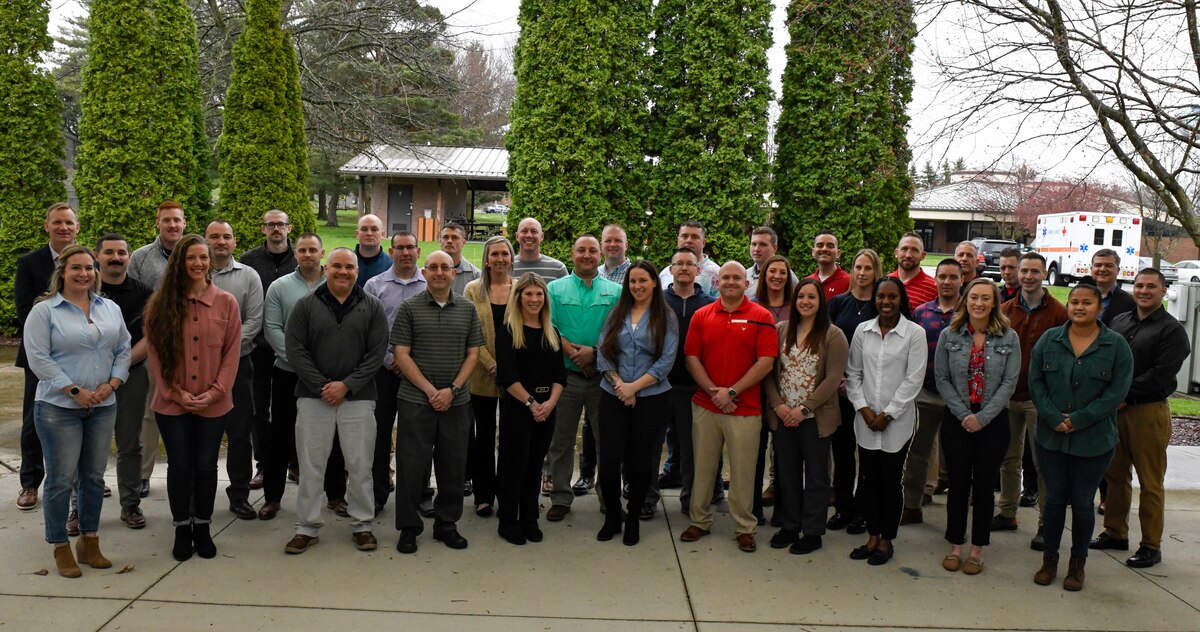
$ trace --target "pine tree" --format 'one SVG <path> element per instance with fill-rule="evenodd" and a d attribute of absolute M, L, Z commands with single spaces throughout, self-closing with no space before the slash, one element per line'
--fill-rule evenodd
<path fill-rule="evenodd" d="M 219 167 L 221 178 L 220 215 L 232 223 L 236 235 L 243 236 L 242 249 L 258 244 L 259 224 L 265 211 L 276 208 L 288 213 L 296 232 L 312 231 L 316 223 L 307 196 L 307 153 L 298 151 L 298 145 L 303 146 L 304 133 L 295 53 L 281 27 L 281 0 L 248 0 L 245 27 L 233 48 L 233 71 L 226 99 L 222 133 L 219 143 Z"/>
<path fill-rule="evenodd" d="M 197 143 L 197 126 L 201 95 L 198 73 L 196 30 L 191 12 L 185 0 L 92 0 L 89 22 L 88 60 L 84 68 L 76 184 L 80 200 L 81 237 L 89 239 L 110 230 L 119 230 L 135 245 L 153 240 L 156 205 L 168 198 L 184 202 L 192 229 L 206 220 L 206 148 Z"/>
<path fill-rule="evenodd" d="M 790 40 L 783 82 L 782 110 L 776 134 L 779 140 L 774 197 L 779 209 L 776 226 L 784 243 L 792 243 L 792 262 L 801 272 L 815 267 L 807 247 L 818 230 L 829 229 L 838 236 L 845 259 L 864 246 L 876 249 L 885 259 L 885 269 L 894 264 L 892 251 L 900 236 L 913 227 L 907 211 L 915 187 L 908 171 L 911 154 L 906 142 L 907 108 L 912 92 L 911 55 L 915 33 L 911 0 L 876 1 L 838 0 L 816 3 L 793 0 L 786 11 Z"/>
<path fill-rule="evenodd" d="M 658 262 L 669 259 L 678 225 L 685 220 L 698 220 L 706 227 L 708 242 L 716 260 L 747 259 L 747 234 L 765 219 L 768 166 L 765 145 L 767 138 L 767 113 L 771 95 L 766 54 L 771 45 L 770 0 L 751 0 L 735 3 L 719 0 L 660 0 L 655 10 L 654 107 L 652 118 L 652 151 L 658 160 L 652 178 L 651 210 L 652 258 Z"/>
<path fill-rule="evenodd" d="M 53 49 L 53 43 L 47 32 L 50 5 L 43 0 L 6 0 L 0 7 L 0 30 L 8 40 L 0 54 L 0 131 L 0 221 L 4 237 L 0 246 L 0 296 L 6 297 L 0 304 L 0 331 L 12 334 L 15 330 L 15 312 L 12 300 L 16 258 L 45 244 L 46 237 L 42 229 L 44 214 L 49 205 L 66 197 L 64 185 L 65 173 L 61 163 L 64 145 L 61 129 L 61 104 L 51 75 L 42 68 L 43 57 Z"/>
<path fill-rule="evenodd" d="M 604 224 L 617 221 L 626 227 L 631 243 L 631 256 L 637 258 L 642 237 L 641 222 L 645 219 L 646 126 L 648 99 L 645 77 L 651 22 L 652 0 L 609 2 L 598 0 L 522 0 L 518 20 L 522 31 L 513 56 L 517 85 L 506 144 L 510 152 L 509 185 L 513 201 L 507 232 L 514 234 L 518 220 L 529 215 L 540 220 L 547 236 L 542 251 L 559 258 L 567 258 L 574 239 L 585 231 L 598 235 Z"/>

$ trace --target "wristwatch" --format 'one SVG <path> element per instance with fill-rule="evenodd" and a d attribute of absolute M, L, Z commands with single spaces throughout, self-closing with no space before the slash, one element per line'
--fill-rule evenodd
<path fill-rule="evenodd" d="M 528 396 L 526 400 L 525 399 L 525 404 L 527 407 L 531 407 L 535 402 L 535 400 L 533 396 Z"/>
<path fill-rule="evenodd" d="M 449 387 L 455 397 L 462 393 L 462 388 L 453 383 Z"/>
<path fill-rule="evenodd" d="M 71 397 L 77 396 L 80 392 L 80 387 L 76 386 L 73 385 L 70 390 L 69 393 Z"/>
<path fill-rule="evenodd" d="M 737 394 L 737 390 L 735 388 L 731 387 L 728 390 L 728 394 L 731 399 L 732 399 L 736 398 Z"/>

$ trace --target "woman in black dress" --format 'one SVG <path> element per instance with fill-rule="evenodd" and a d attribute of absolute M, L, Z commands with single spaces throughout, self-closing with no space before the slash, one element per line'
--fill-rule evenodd
<path fill-rule="evenodd" d="M 534 273 L 525 273 L 514 285 L 504 319 L 505 324 L 496 328 L 497 383 L 504 391 L 499 425 L 498 504 L 499 534 L 510 543 L 518 545 L 543 540 L 543 533 L 538 527 L 538 501 L 542 464 L 553 436 L 556 406 L 568 379 L 558 334 L 552 325 L 546 282 Z"/>

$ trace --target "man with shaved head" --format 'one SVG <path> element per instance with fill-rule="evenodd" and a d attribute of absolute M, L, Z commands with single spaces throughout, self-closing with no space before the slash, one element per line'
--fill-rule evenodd
<path fill-rule="evenodd" d="M 360 289 L 372 278 L 388 270 L 392 265 L 392 260 L 385 252 L 381 244 L 385 235 L 382 221 L 377 215 L 367 214 L 359 218 L 355 233 L 357 241 L 354 252 L 357 260 L 358 272 L 357 285 Z"/>
<path fill-rule="evenodd" d="M 398 426 L 396 526 L 400 533 L 396 550 L 409 554 L 417 551 L 417 536 L 424 530 L 424 523 L 417 513 L 431 460 L 438 482 L 438 492 L 434 502 L 433 538 L 453 549 L 465 549 L 469 544 L 455 527 L 463 512 L 463 489 L 471 421 L 467 383 L 476 363 L 479 349 L 485 343 L 474 303 L 451 290 L 456 271 L 451 255 L 439 250 L 427 256 L 424 266 L 425 290 L 402 303 L 396 313 L 389 341 L 394 347 L 394 364 L 404 378 L 398 390 L 399 421 Z"/>
<path fill-rule="evenodd" d="M 714 479 L 723 448 L 727 449 L 731 476 L 728 497 L 730 510 L 736 522 L 736 538 L 740 551 L 749 552 L 757 550 L 754 535 L 758 523 L 753 511 L 753 490 L 762 416 L 760 382 L 771 370 L 778 351 L 778 338 L 771 313 L 745 296 L 747 285 L 745 267 L 733 260 L 720 267 L 718 279 L 719 300 L 700 309 L 693 315 L 685 342 L 686 365 L 698 385 L 692 401 L 693 421 L 694 481 L 705 483 Z M 690 511 L 691 525 L 679 536 L 682 542 L 693 542 L 710 533 L 712 517 L 709 505 L 713 490 L 708 484 L 702 484 L 692 490 Z"/>
<path fill-rule="evenodd" d="M 547 281 L 547 282 L 567 276 L 566 266 L 560 261 L 541 253 L 540 248 L 544 235 L 540 222 L 532 217 L 528 217 L 521 220 L 517 227 L 516 240 L 518 248 L 518 255 L 513 264 L 513 274 L 514 280 L 527 272 L 534 272 Z"/>

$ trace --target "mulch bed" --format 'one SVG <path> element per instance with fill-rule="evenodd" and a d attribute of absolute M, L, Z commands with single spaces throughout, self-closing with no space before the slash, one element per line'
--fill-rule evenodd
<path fill-rule="evenodd" d="M 1196 417 L 1178 417 L 1172 417 L 1172 423 L 1173 431 L 1169 444 L 1177 446 L 1200 446 L 1200 418 Z"/>

